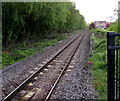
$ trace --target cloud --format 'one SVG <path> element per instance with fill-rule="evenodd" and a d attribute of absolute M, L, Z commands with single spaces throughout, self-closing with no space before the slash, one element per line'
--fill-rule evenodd
<path fill-rule="evenodd" d="M 117 8 L 118 8 L 118 0 L 70 0 L 76 3 L 76 7 L 79 11 L 80 9 L 80 12 L 85 18 L 87 22 L 89 22 L 97 20 L 108 20 L 105 18 L 113 15 L 114 15 L 114 9 Z"/>

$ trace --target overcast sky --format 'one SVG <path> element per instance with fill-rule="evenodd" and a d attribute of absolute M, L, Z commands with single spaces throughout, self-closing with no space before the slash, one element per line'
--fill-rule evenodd
<path fill-rule="evenodd" d="M 116 8 L 118 8 L 118 1 L 120 1 L 120 0 L 69 0 L 74 2 L 76 3 L 76 7 L 85 18 L 86 22 L 89 23 L 93 21 L 102 21 L 100 20 L 105 21 L 112 21 L 108 18 L 105 17 L 113 16 L 114 14 L 115 7 Z"/>

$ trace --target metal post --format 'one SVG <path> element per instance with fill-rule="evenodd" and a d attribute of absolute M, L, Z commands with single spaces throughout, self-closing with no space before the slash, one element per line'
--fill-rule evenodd
<path fill-rule="evenodd" d="M 114 101 L 115 99 L 115 50 L 113 50 L 109 49 L 109 46 L 115 46 L 115 36 L 112 34 L 116 34 L 113 32 L 108 32 L 107 35 L 107 40 L 108 38 L 107 43 L 107 48 L 108 62 L 108 101 Z"/>

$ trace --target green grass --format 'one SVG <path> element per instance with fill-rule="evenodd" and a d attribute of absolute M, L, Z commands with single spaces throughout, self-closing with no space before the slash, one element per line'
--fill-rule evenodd
<path fill-rule="evenodd" d="M 3 49 L 2 56 L 2 67 L 0 67 L 1 68 L 3 68 L 7 66 L 23 60 L 32 55 L 34 55 L 34 54 L 39 52 L 43 50 L 49 46 L 53 46 L 54 45 L 59 41 L 67 38 L 68 34 L 60 34 L 58 35 L 57 35 L 53 38 L 52 39 L 48 39 L 40 41 L 34 41 L 36 40 L 28 41 L 20 42 L 10 46 L 7 48 Z"/>
<path fill-rule="evenodd" d="M 2 57 L 0 57 L 2 61 L 2 66 L 0 68 L 5 68 L 7 66 L 23 60 L 41 51 L 50 46 L 52 46 L 56 44 L 61 40 L 63 40 L 67 38 L 71 33 L 66 33 L 65 33 L 63 34 L 59 34 L 49 35 L 49 38 L 47 39 L 42 40 L 40 39 L 41 40 L 37 39 L 37 38 L 30 41 L 31 40 L 26 40 L 23 42 L 18 42 L 15 44 L 8 46 L 10 47 L 3 48 L 2 55 Z M 80 32 L 82 30 L 78 30 L 73 32 L 71 34 L 72 34 L 76 34 Z"/>
<path fill-rule="evenodd" d="M 108 32 L 102 29 L 96 29 L 97 32 Z"/>
<path fill-rule="evenodd" d="M 94 42 L 94 49 L 91 54 L 92 56 L 90 59 L 91 62 L 93 62 L 92 72 L 91 72 L 93 79 L 93 84 L 96 89 L 97 90 L 99 95 L 99 99 L 107 99 L 107 56 L 106 47 L 107 49 L 106 44 L 106 40 L 107 42 L 106 37 L 106 33 L 99 33 L 95 30 L 93 30 L 90 32 L 95 34 L 96 35 L 92 36 L 92 38 Z M 98 34 L 102 34 L 102 38 L 101 35 Z"/>

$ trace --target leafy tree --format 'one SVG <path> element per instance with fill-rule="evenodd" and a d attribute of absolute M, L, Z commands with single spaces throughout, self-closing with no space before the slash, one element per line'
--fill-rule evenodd
<path fill-rule="evenodd" d="M 95 28 L 95 23 L 92 22 L 89 26 L 89 28 Z"/>
<path fill-rule="evenodd" d="M 71 2 L 3 2 L 2 5 L 2 20 L 3 28 L 3 45 L 7 45 L 6 46 L 17 41 L 28 39 L 30 39 L 34 37 L 36 37 L 40 38 L 40 39 L 49 37 L 50 33 L 52 36 L 52 33 L 62 33 L 67 31 L 71 31 L 84 28 L 85 26 L 86 28 L 86 22 L 85 24 L 84 18 L 79 12 L 79 11 L 75 9 L 75 4 Z"/>

